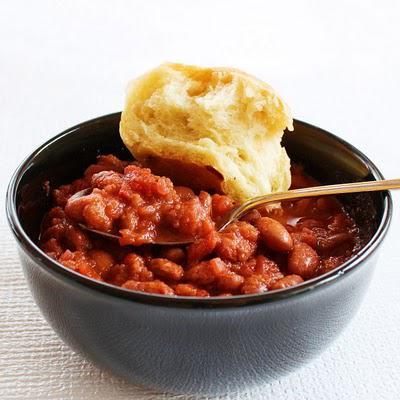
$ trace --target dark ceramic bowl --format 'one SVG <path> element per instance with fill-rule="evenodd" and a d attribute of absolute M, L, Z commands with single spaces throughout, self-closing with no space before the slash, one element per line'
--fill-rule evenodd
<path fill-rule="evenodd" d="M 16 171 L 10 182 L 7 195 L 7 212 L 10 225 L 17 241 L 22 265 L 34 298 L 48 322 L 67 343 L 97 364 L 136 384 L 168 392 L 214 394 L 243 389 L 278 378 L 298 368 L 326 348 L 339 334 L 355 314 L 366 291 L 377 260 L 378 252 L 389 225 L 392 211 L 391 197 L 387 192 L 347 196 L 342 199 L 361 227 L 365 246 L 356 256 L 335 270 L 292 288 L 255 295 L 246 295 L 227 298 L 176 298 L 130 291 L 82 276 L 59 264 L 44 254 L 36 245 L 42 216 L 48 205 L 44 181 L 49 180 L 52 187 L 68 182 L 81 175 L 84 169 L 100 154 L 113 153 L 126 158 L 130 157 L 119 137 L 120 112 L 80 124 L 56 136 L 31 154 Z M 285 145 L 291 158 L 304 163 L 310 173 L 325 183 L 381 179 L 382 175 L 370 160 L 349 144 L 327 132 L 302 122 L 295 120 L 295 132 L 285 135 Z"/>

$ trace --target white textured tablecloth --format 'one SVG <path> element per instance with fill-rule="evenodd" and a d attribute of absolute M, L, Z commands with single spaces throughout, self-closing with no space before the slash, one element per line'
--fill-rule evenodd
<path fill-rule="evenodd" d="M 49 137 L 78 122 L 122 108 L 124 87 L 128 79 L 165 60 L 211 65 L 232 65 L 249 71 L 274 85 L 291 106 L 296 117 L 331 130 L 357 146 L 376 162 L 387 177 L 400 177 L 399 149 L 400 35 L 399 23 L 400 10 L 398 1 L 323 2 L 311 1 L 292 2 L 238 1 L 158 1 L 36 2 L 1 1 L 0 7 L 0 145 L 1 209 L 4 210 L 5 188 L 11 174 L 21 159 Z M 399 197 L 396 193 L 394 220 L 369 291 L 358 314 L 345 332 L 323 355 L 301 370 L 285 378 L 247 393 L 225 395 L 230 399 L 394 399 L 400 397 L 400 296 Z M 21 271 L 15 246 L 2 211 L 0 217 L 0 399 L 138 399 L 179 398 L 137 388 L 101 371 L 63 344 L 43 319 L 32 299 Z"/>

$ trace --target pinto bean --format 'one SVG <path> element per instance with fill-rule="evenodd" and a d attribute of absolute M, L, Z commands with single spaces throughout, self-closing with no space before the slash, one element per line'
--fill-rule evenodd
<path fill-rule="evenodd" d="M 144 261 L 142 257 L 134 253 L 131 253 L 124 257 L 124 263 L 127 267 L 129 275 L 129 280 L 142 281 L 149 281 L 154 279 L 153 274 L 145 265 Z"/>
<path fill-rule="evenodd" d="M 255 227 L 248 223 L 243 221 L 238 221 L 230 225 L 223 231 L 219 234 L 220 240 L 216 248 L 216 251 L 220 257 L 224 260 L 232 262 L 243 262 L 250 258 L 255 252 L 257 247 L 258 231 Z"/>
<path fill-rule="evenodd" d="M 288 275 L 276 281 L 271 285 L 270 289 L 272 290 L 281 289 L 296 285 L 304 281 L 299 275 L 291 274 L 293 275 Z"/>
<path fill-rule="evenodd" d="M 317 245 L 319 250 L 325 251 L 327 250 L 331 250 L 338 246 L 339 246 L 345 243 L 353 244 L 354 240 L 354 235 L 351 233 L 345 232 L 341 232 L 343 233 L 337 233 L 332 235 L 325 238 L 322 238 L 319 240 Z"/>
<path fill-rule="evenodd" d="M 214 194 L 213 196 L 212 194 L 212 214 L 214 218 L 219 217 L 223 215 L 232 209 L 234 205 L 233 200 L 229 197 L 225 195 Z"/>
<path fill-rule="evenodd" d="M 218 287 L 219 289 L 224 291 L 233 292 L 237 290 L 243 283 L 244 282 L 244 278 L 242 276 L 230 271 L 228 272 L 223 274 L 219 276 L 218 283 Z"/>
<path fill-rule="evenodd" d="M 252 275 L 246 278 L 245 278 L 244 282 L 241 288 L 241 293 L 244 294 L 249 294 L 260 293 L 264 292 L 268 290 L 267 286 L 264 281 L 264 279 L 260 276 L 256 275 Z"/>
<path fill-rule="evenodd" d="M 267 217 L 262 217 L 256 221 L 256 226 L 260 233 L 261 237 L 264 242 L 266 246 L 272 250 L 279 252 L 285 252 L 290 251 L 293 247 L 293 241 L 291 236 L 286 228 L 282 224 L 275 220 L 271 218 Z"/>
<path fill-rule="evenodd" d="M 205 290 L 197 288 L 193 285 L 189 284 L 178 284 L 174 287 L 175 293 L 176 295 L 181 296 L 188 296 L 205 297 L 209 297 L 209 293 Z"/>
<path fill-rule="evenodd" d="M 158 280 L 151 281 L 147 282 L 140 282 L 132 280 L 127 280 L 122 286 L 123 288 L 151 293 L 167 295 L 175 295 L 173 289 L 163 282 Z"/>
<path fill-rule="evenodd" d="M 91 243 L 86 233 L 84 232 L 80 229 L 74 226 L 70 225 L 68 225 L 65 229 L 64 233 L 64 237 L 69 245 L 70 245 L 76 250 L 86 250 L 90 248 L 91 244 Z"/>
<path fill-rule="evenodd" d="M 296 244 L 293 249 L 290 253 L 288 259 L 288 270 L 293 274 L 299 275 L 305 279 L 311 278 L 316 272 L 319 265 L 319 257 L 315 250 L 307 244 L 302 242 Z"/>
<path fill-rule="evenodd" d="M 300 232 L 295 232 L 291 233 L 292 238 L 294 244 L 301 242 L 303 242 L 309 245 L 316 250 L 317 246 L 317 237 L 316 235 L 311 229 L 307 228 L 302 228 Z"/>
<path fill-rule="evenodd" d="M 255 209 L 252 210 L 241 218 L 241 220 L 247 222 L 251 224 L 254 224 L 257 220 L 261 218 L 261 215 L 259 211 Z"/>
<path fill-rule="evenodd" d="M 185 272 L 185 279 L 198 285 L 207 285 L 212 284 L 218 281 L 220 277 L 225 275 L 225 274 L 229 273 L 229 269 L 227 265 L 219 258 L 215 258 L 208 261 L 204 261 L 197 264 L 193 266 Z"/>
<path fill-rule="evenodd" d="M 186 257 L 185 252 L 182 248 L 176 247 L 167 247 L 161 250 L 161 254 L 162 258 L 165 258 L 177 264 L 182 264 L 185 260 Z"/>
<path fill-rule="evenodd" d="M 183 276 L 184 272 L 183 268 L 179 265 L 173 262 L 163 258 L 153 258 L 149 263 L 149 267 L 152 272 L 157 275 L 164 278 L 176 281 L 179 281 Z"/>
<path fill-rule="evenodd" d="M 196 239 L 192 244 L 188 246 L 187 253 L 187 259 L 189 264 L 197 262 L 212 253 L 217 245 L 219 241 L 219 237 L 217 232 L 212 231 L 202 238 Z"/>

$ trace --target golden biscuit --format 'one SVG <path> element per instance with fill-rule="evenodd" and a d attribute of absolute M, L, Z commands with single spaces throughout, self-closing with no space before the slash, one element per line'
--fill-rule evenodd
<path fill-rule="evenodd" d="M 281 139 L 285 128 L 292 130 L 292 117 L 288 107 L 270 86 L 238 70 L 227 68 L 205 68 L 175 64 L 164 64 L 132 81 L 128 88 L 126 103 L 121 117 L 120 134 L 125 144 L 136 158 L 148 165 L 152 164 L 151 160 L 175 160 L 175 165 L 193 165 L 217 171 L 216 175 L 220 180 L 220 189 L 215 182 L 210 185 L 216 190 L 221 190 L 239 201 L 255 196 L 288 189 L 290 185 L 290 161 L 285 151 L 281 146 Z M 179 170 L 181 176 L 186 174 Z"/>

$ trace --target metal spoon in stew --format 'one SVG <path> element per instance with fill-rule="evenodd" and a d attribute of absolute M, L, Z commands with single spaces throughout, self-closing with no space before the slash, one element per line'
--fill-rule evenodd
<path fill-rule="evenodd" d="M 386 180 L 359 182 L 320 186 L 291 190 L 284 192 L 280 192 L 252 198 L 234 208 L 223 217 L 219 222 L 217 226 L 218 231 L 225 229 L 228 225 L 244 216 L 251 210 L 268 203 L 275 203 L 280 201 L 319 196 L 378 191 L 382 191 L 392 189 L 400 189 L 400 179 L 394 179 L 390 180 Z M 193 242 L 193 238 L 182 237 L 178 236 L 174 237 L 164 237 L 160 234 L 153 243 L 159 245 L 178 245 L 189 244 Z M 119 240 L 119 236 L 87 227 L 83 224 L 79 223 L 80 227 L 85 230 L 110 239 Z M 90 193 L 92 189 L 84 189 L 74 194 L 70 199 L 75 199 L 86 195 Z"/>

